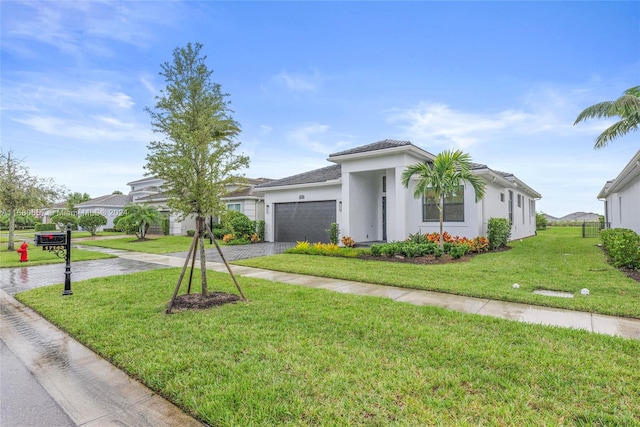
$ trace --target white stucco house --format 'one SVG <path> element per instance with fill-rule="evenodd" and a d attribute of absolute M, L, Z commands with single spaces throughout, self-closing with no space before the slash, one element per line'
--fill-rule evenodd
<path fill-rule="evenodd" d="M 640 234 L 640 149 L 631 159 L 615 179 L 607 182 L 598 195 L 598 199 L 604 201 L 605 221 L 610 228 L 628 228 Z"/>
<path fill-rule="evenodd" d="M 99 227 L 97 231 L 101 231 L 105 228 L 114 228 L 114 219 L 122 214 L 124 206 L 132 201 L 132 195 L 116 194 L 111 194 L 92 199 L 75 205 L 75 209 L 77 210 L 77 215 L 81 216 L 85 214 L 101 214 L 107 218 L 107 223 L 104 227 Z"/>
<path fill-rule="evenodd" d="M 419 162 L 432 161 L 436 156 L 407 141 L 385 140 L 329 155 L 330 166 L 258 185 L 256 189 L 264 193 L 266 240 L 288 242 L 307 240 L 311 242 L 328 242 L 327 230 L 332 222 L 338 222 L 342 236 L 351 236 L 356 242 L 387 241 L 405 240 L 410 233 L 439 231 L 438 208 L 429 200 L 414 199 L 413 194 L 414 181 L 408 189 L 401 184 L 401 176 L 406 167 Z M 535 235 L 535 202 L 542 196 L 512 174 L 493 170 L 486 165 L 474 164 L 473 173 L 482 177 L 486 184 L 486 195 L 476 204 L 474 191 L 469 184 L 463 185 L 458 193 L 444 199 L 445 230 L 451 234 L 471 238 L 486 234 L 488 220 L 493 217 L 508 218 L 512 224 L 512 240 Z"/>

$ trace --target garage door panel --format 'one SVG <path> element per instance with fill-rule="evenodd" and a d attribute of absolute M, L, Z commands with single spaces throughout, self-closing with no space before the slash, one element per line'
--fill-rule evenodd
<path fill-rule="evenodd" d="M 328 234 L 326 231 L 332 223 L 336 221 L 336 201 L 313 201 L 311 202 L 279 203 L 275 205 L 274 213 L 275 233 L 275 241 L 282 242 L 289 242 L 302 241 L 306 240 L 310 242 L 329 242 Z"/>

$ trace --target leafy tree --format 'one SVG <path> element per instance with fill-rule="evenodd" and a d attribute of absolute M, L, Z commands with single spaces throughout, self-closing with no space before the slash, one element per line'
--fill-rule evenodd
<path fill-rule="evenodd" d="M 116 190 L 111 193 L 114 195 L 121 195 L 124 193 L 120 192 L 122 191 Z"/>
<path fill-rule="evenodd" d="M 548 221 L 544 213 L 542 212 L 536 212 L 536 229 L 541 230 L 546 230 L 548 225 Z"/>
<path fill-rule="evenodd" d="M 0 153 L 0 208 L 9 212 L 8 250 L 13 251 L 16 213 L 20 210 L 39 209 L 54 203 L 64 193 L 64 188 L 55 184 L 52 179 L 46 179 L 31 175 L 27 166 L 23 165 L 23 161 L 14 157 L 12 151 L 5 153 Z"/>
<path fill-rule="evenodd" d="M 402 173 L 401 180 L 406 189 L 414 175 L 419 177 L 414 190 L 414 198 L 426 197 L 427 192 L 432 192 L 435 196 L 439 213 L 440 234 L 439 247 L 443 248 L 443 204 L 445 196 L 451 194 L 465 181 L 470 183 L 475 192 L 475 198 L 476 202 L 484 197 L 485 189 L 485 184 L 480 177 L 471 173 L 472 163 L 470 155 L 459 150 L 445 150 L 437 155 L 432 162 L 423 162 L 410 166 Z"/>
<path fill-rule="evenodd" d="M 91 199 L 90 195 L 87 193 L 83 193 L 76 192 L 67 194 L 66 203 L 66 208 L 70 211 L 75 211 L 75 205 L 81 203 L 88 201 Z"/>
<path fill-rule="evenodd" d="M 160 75 L 164 77 L 166 86 L 156 98 L 155 107 L 145 109 L 150 114 L 153 131 L 162 134 L 165 138 L 150 143 L 145 167 L 151 175 L 164 180 L 163 189 L 167 197 L 167 204 L 174 211 L 186 216 L 196 215 L 196 227 L 193 250 L 200 248 L 202 294 L 207 295 L 206 261 L 204 250 L 205 219 L 211 215 L 220 217 L 226 208 L 221 199 L 227 192 L 226 185 L 237 181 L 236 171 L 249 166 L 249 157 L 235 153 L 240 144 L 235 140 L 240 131 L 239 125 L 232 117 L 227 94 L 222 92 L 220 84 L 211 81 L 212 72 L 205 63 L 206 57 L 201 55 L 202 44 L 189 44 L 182 48 L 176 48 L 173 52 L 173 62 L 162 63 Z"/>
<path fill-rule="evenodd" d="M 67 225 L 71 225 L 73 226 L 77 225 L 77 217 L 74 215 L 62 212 L 58 212 L 51 217 L 51 221 L 56 224 L 57 227 L 62 231 L 66 230 Z"/>
<path fill-rule="evenodd" d="M 96 236 L 98 227 L 106 225 L 108 221 L 104 215 L 93 213 L 88 213 L 82 215 L 78 217 L 77 224 L 82 227 L 86 230 L 89 231 L 92 236 Z"/>
<path fill-rule="evenodd" d="M 164 216 L 156 207 L 145 204 L 137 204 L 129 203 L 123 208 L 123 213 L 117 220 L 116 227 L 123 230 L 127 233 L 135 233 L 139 240 L 144 239 L 149 228 L 152 225 L 161 223 L 164 218 Z"/>
<path fill-rule="evenodd" d="M 621 97 L 613 101 L 607 101 L 598 103 L 591 106 L 582 111 L 575 120 L 574 125 L 591 118 L 601 118 L 618 117 L 621 119 L 609 127 L 596 138 L 594 148 L 597 149 L 604 147 L 610 142 L 615 139 L 623 136 L 632 131 L 637 131 L 640 126 L 640 86 L 636 86 L 626 90 Z"/>

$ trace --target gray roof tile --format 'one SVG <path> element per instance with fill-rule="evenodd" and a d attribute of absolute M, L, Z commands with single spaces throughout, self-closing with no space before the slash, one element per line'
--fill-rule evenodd
<path fill-rule="evenodd" d="M 132 195 L 111 194 L 89 200 L 89 201 L 81 203 L 75 205 L 75 208 L 82 208 L 96 206 L 124 206 L 128 203 L 132 201 Z"/>
<path fill-rule="evenodd" d="M 341 165 L 334 165 L 322 168 L 270 182 L 257 186 L 256 189 L 281 186 L 325 182 L 331 180 L 339 179 L 341 176 Z"/>
<path fill-rule="evenodd" d="M 329 155 L 329 157 L 334 157 L 346 155 L 355 154 L 379 150 L 399 147 L 404 146 L 412 146 L 413 144 L 409 141 L 402 141 L 386 139 L 385 140 L 357 147 L 347 150 L 335 153 Z"/>

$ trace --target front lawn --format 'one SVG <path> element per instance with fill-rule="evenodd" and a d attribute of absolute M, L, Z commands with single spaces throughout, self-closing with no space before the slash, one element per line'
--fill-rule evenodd
<path fill-rule="evenodd" d="M 16 251 L 10 251 L 4 250 L 0 251 L 0 268 L 19 267 L 26 267 L 49 264 L 61 263 L 65 263 L 64 252 L 61 258 L 57 257 L 54 252 L 45 251 L 40 247 L 29 245 L 28 262 L 19 262 L 20 256 Z M 93 251 L 89 251 L 72 248 L 71 253 L 71 262 L 111 258 L 115 257 L 114 255 L 106 254 Z M 16 249 L 20 246 L 17 243 Z"/>
<path fill-rule="evenodd" d="M 163 314 L 179 274 L 179 268 L 74 282 L 74 296 L 62 298 L 57 287 L 38 288 L 16 296 L 94 350 L 204 422 L 216 426 L 259 425 L 297 426 L 301 425 L 398 426 L 436 425 L 451 426 L 506 425 L 640 425 L 640 341 L 573 330 L 535 325 L 448 311 L 433 307 L 396 303 L 387 299 L 344 294 L 242 277 L 238 278 L 250 302 L 233 304 L 207 310 Z M 235 292 L 228 275 L 210 272 L 210 289 Z"/>
<path fill-rule="evenodd" d="M 159 254 L 186 251 L 188 251 L 194 237 L 184 236 L 152 236 L 143 241 L 139 241 L 136 237 L 128 237 L 119 239 L 97 240 L 92 240 L 82 241 L 81 244 L 86 245 L 125 250 L 149 253 Z M 209 246 L 209 238 L 205 239 L 205 245 Z M 216 246 L 210 245 L 213 249 Z M 218 244 L 223 244 L 219 240 Z"/>
<path fill-rule="evenodd" d="M 537 236 L 509 243 L 512 249 L 504 252 L 487 253 L 476 256 L 469 261 L 442 265 L 422 265 L 317 256 L 286 254 L 237 261 L 236 264 L 273 270 L 427 290 L 470 296 L 630 317 L 640 318 L 640 283 L 629 278 L 607 263 L 602 250 L 595 245 L 601 241 L 591 238 L 583 239 L 578 228 L 555 228 L 541 232 Z M 574 298 L 560 298 L 531 294 L 537 288 L 572 293 Z M 586 296 L 580 295 L 583 288 L 589 289 L 590 295 Z M 519 284 L 519 289 L 512 288 L 515 283 Z"/>

